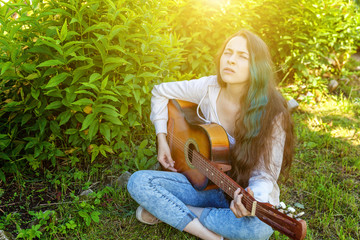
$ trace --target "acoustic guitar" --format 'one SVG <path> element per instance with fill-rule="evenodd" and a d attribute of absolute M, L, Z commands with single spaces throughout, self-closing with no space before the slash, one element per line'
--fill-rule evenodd
<path fill-rule="evenodd" d="M 271 204 L 258 202 L 246 191 L 232 179 L 224 173 L 230 169 L 229 160 L 229 144 L 227 135 L 225 131 L 220 125 L 212 123 L 208 124 L 204 123 L 197 117 L 196 110 L 197 105 L 189 102 L 177 100 L 170 100 L 168 106 L 169 117 L 167 126 L 168 132 L 167 137 L 173 160 L 175 161 L 175 167 L 179 172 L 183 173 L 197 190 L 203 190 L 215 187 L 210 185 L 210 181 L 220 188 L 232 198 L 235 191 L 240 188 L 243 195 L 242 202 L 247 210 L 274 229 L 294 240 L 301 240 L 305 238 L 307 226 L 305 221 L 301 219 L 295 219 L 277 210 Z"/>

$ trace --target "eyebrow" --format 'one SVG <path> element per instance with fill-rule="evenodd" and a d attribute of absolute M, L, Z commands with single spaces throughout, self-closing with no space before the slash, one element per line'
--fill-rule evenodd
<path fill-rule="evenodd" d="M 236 51 L 237 54 L 245 54 L 249 55 L 249 53 L 244 51 Z M 224 51 L 228 51 L 226 50 L 233 52 L 234 52 L 234 50 L 230 48 L 225 48 Z"/>

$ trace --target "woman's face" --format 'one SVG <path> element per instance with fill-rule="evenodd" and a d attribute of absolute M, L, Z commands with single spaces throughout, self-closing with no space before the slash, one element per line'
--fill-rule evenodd
<path fill-rule="evenodd" d="M 224 50 L 220 59 L 220 75 L 223 81 L 229 84 L 243 83 L 249 80 L 250 73 L 249 68 L 249 53 L 247 47 L 247 42 L 245 38 L 240 36 L 236 36 L 229 41 L 226 46 Z"/>

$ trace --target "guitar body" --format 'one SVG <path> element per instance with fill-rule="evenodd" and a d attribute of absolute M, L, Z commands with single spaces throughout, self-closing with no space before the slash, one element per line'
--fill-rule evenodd
<path fill-rule="evenodd" d="M 168 141 L 173 160 L 175 161 L 175 168 L 180 172 L 184 174 L 197 190 L 202 190 L 212 188 L 217 186 L 208 184 L 208 178 L 198 171 L 192 163 L 192 150 L 195 150 L 203 155 L 203 156 L 212 161 L 225 171 L 230 169 L 229 162 L 229 144 L 226 132 L 219 124 L 205 124 L 196 116 L 196 104 L 178 100 L 170 100 L 168 105 L 169 117 L 167 129 L 168 129 Z"/>

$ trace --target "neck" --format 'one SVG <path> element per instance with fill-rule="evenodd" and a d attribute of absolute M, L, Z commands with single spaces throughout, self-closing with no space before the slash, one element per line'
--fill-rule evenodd
<path fill-rule="evenodd" d="M 228 82 L 227 85 L 221 90 L 223 90 L 225 94 L 224 95 L 228 101 L 234 104 L 239 104 L 240 100 L 246 93 L 247 86 L 246 88 L 247 83 L 229 84 Z"/>

